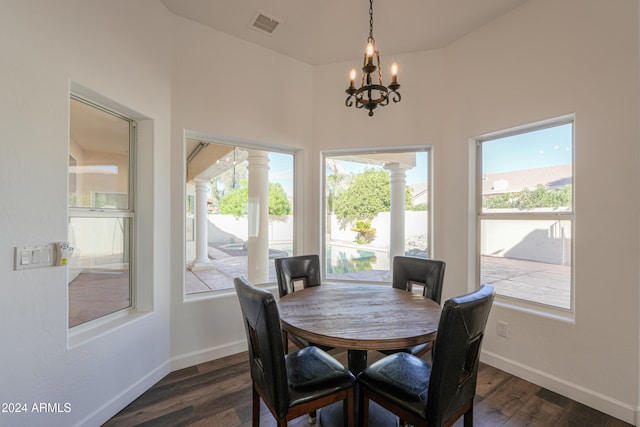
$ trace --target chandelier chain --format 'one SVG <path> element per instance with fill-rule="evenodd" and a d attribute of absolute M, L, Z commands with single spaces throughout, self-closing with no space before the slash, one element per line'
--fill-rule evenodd
<path fill-rule="evenodd" d="M 373 38 L 373 0 L 370 0 L 370 6 L 369 10 L 370 18 L 370 25 L 369 38 Z"/>

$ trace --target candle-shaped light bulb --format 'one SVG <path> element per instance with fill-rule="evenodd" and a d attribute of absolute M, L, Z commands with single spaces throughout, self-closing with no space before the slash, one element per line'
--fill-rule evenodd
<path fill-rule="evenodd" d="M 350 71 L 350 83 L 353 88 L 355 82 L 356 76 L 356 74 L 357 76 L 355 68 Z"/>
<path fill-rule="evenodd" d="M 374 46 L 372 42 L 367 43 L 366 52 L 367 57 L 371 58 L 373 56 L 374 52 Z"/>
<path fill-rule="evenodd" d="M 395 62 L 391 65 L 391 69 L 392 83 L 397 83 L 397 79 L 398 67 L 396 63 Z"/>

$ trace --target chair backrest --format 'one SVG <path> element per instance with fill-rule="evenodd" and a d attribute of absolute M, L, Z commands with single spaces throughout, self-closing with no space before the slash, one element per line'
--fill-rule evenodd
<path fill-rule="evenodd" d="M 251 284 L 244 277 L 234 278 L 234 284 L 241 308 L 245 330 L 247 338 L 251 376 L 256 386 L 260 389 L 267 404 L 282 418 L 287 413 L 289 405 L 289 393 L 281 326 L 279 313 L 275 298 L 270 292 L 258 288 Z"/>
<path fill-rule="evenodd" d="M 406 256 L 395 256 L 393 260 L 393 268 L 392 287 L 409 291 L 412 291 L 412 284 L 419 284 L 423 286 L 423 295 L 439 304 L 441 303 L 441 298 L 445 269 L 446 265 L 444 261 Z"/>
<path fill-rule="evenodd" d="M 440 426 L 457 412 L 464 404 L 472 399 L 475 395 L 480 351 L 488 316 L 495 296 L 494 286 L 484 285 L 480 289 L 469 294 L 446 300 L 444 304 L 440 320 L 434 349 L 432 369 L 426 405 L 426 409 L 429 425 Z"/>
<path fill-rule="evenodd" d="M 320 261 L 318 255 L 302 255 L 283 258 L 278 258 L 274 260 L 278 284 L 279 296 L 282 297 L 295 291 L 294 284 L 302 280 L 304 288 L 315 286 L 319 286 L 321 282 Z"/>

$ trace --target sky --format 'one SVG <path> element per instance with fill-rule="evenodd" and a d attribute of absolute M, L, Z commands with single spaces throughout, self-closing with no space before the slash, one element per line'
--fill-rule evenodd
<path fill-rule="evenodd" d="M 292 154 L 286 154 L 274 152 L 269 152 L 269 182 L 273 182 L 281 184 L 286 194 L 293 195 L 294 157 Z"/>
<path fill-rule="evenodd" d="M 482 174 L 488 174 L 566 164 L 572 164 L 572 139 L 573 125 L 570 123 L 536 131 L 483 142 L 483 156 Z"/>
<path fill-rule="evenodd" d="M 483 173 L 488 174 L 572 163 L 572 139 L 573 125 L 570 123 L 503 138 L 494 139 L 483 142 Z M 274 152 L 269 152 L 269 181 L 280 183 L 287 194 L 293 195 L 293 155 Z M 417 152 L 417 158 L 416 167 L 407 171 L 406 180 L 409 185 L 427 181 L 428 175 L 428 152 Z M 370 166 L 353 162 L 341 162 L 348 173 L 359 173 Z"/>
<path fill-rule="evenodd" d="M 293 155 L 274 152 L 269 152 L 269 181 L 280 183 L 283 187 L 286 193 L 290 195 L 293 194 Z M 416 167 L 407 171 L 406 178 L 409 185 L 421 182 L 426 182 L 428 177 L 428 156 L 427 152 L 417 152 Z M 358 173 L 364 171 L 364 169 L 370 166 L 353 162 L 344 162 L 342 163 L 348 173 Z"/>

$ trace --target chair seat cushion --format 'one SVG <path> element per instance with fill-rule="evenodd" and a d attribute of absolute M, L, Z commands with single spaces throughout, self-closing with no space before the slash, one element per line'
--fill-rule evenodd
<path fill-rule="evenodd" d="M 408 353 L 414 355 L 419 355 L 424 353 L 428 351 L 432 344 L 432 341 L 427 343 L 419 344 L 415 346 L 400 349 L 392 350 L 380 350 L 380 352 L 388 355 L 400 352 Z"/>
<path fill-rule="evenodd" d="M 310 346 L 288 354 L 285 360 L 290 393 L 290 407 L 334 392 L 338 390 L 351 387 L 355 381 L 353 374 L 335 359 L 324 351 L 314 346 Z"/>
<path fill-rule="evenodd" d="M 424 418 L 426 417 L 426 406 L 431 369 L 431 365 L 422 359 L 407 353 L 401 352 L 386 357 L 373 364 L 358 375 L 358 382 L 381 395 L 386 399 Z"/>

